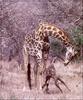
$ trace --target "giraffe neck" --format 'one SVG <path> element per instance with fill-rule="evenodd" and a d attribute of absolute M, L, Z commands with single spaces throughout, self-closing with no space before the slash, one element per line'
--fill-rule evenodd
<path fill-rule="evenodd" d="M 43 41 L 44 37 L 48 37 L 51 36 L 60 40 L 64 43 L 66 47 L 71 46 L 70 40 L 67 33 L 53 25 L 47 24 L 41 24 L 38 30 L 38 31 L 37 35 L 38 33 L 41 41 L 42 39 Z"/>

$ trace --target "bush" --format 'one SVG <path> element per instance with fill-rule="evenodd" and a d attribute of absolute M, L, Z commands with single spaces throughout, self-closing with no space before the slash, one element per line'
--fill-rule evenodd
<path fill-rule="evenodd" d="M 51 41 L 51 54 L 54 56 L 61 56 L 65 53 L 65 49 L 66 50 L 64 46 L 61 42 L 62 41 L 60 41 L 56 39 L 57 40 L 54 39 L 52 40 Z"/>
<path fill-rule="evenodd" d="M 74 33 L 73 36 L 74 42 L 75 42 L 79 52 L 79 59 L 83 59 L 83 37 L 82 30 L 82 26 L 81 25 L 79 26 L 75 27 L 77 28 L 72 29 L 72 33 Z"/>
<path fill-rule="evenodd" d="M 76 29 L 75 27 L 71 30 L 72 38 L 75 45 L 76 43 L 76 49 L 78 50 L 79 54 L 77 57 L 79 61 L 80 60 L 83 59 L 83 37 L 82 30 L 82 26 L 80 25 L 81 26 L 76 26 Z M 66 51 L 65 47 L 61 42 L 56 39 L 55 41 L 55 39 L 51 39 L 51 54 L 54 56 L 58 55 L 61 56 L 66 53 L 64 52 Z M 76 58 L 76 57 L 75 56 L 75 58 Z"/>

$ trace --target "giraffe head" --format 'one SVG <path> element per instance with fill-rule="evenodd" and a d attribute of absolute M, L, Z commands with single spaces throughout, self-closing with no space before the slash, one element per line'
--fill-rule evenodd
<path fill-rule="evenodd" d="M 77 55 L 78 52 L 76 51 L 74 47 L 70 46 L 66 47 L 67 51 L 66 52 L 64 63 L 64 65 L 66 65 L 72 60 L 75 55 Z"/>

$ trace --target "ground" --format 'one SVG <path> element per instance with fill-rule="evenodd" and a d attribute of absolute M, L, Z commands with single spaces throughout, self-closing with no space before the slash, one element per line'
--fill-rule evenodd
<path fill-rule="evenodd" d="M 81 28 L 82 24 L 82 0 L 0 0 L 0 100 L 7 99 L 11 99 L 9 100 L 15 99 L 19 99 L 23 100 L 26 99 L 31 100 L 29 99 L 37 100 L 35 99 L 41 100 L 39 99 L 46 100 L 53 100 L 51 99 L 58 100 L 69 100 L 67 99 L 74 100 L 83 100 L 82 93 L 83 68 L 83 64 L 81 62 L 77 62 L 77 61 L 71 64 L 69 64 L 66 68 L 63 64 L 63 62 L 59 61 L 56 62 L 55 65 L 57 72 L 65 82 L 71 90 L 71 92 L 68 91 L 60 84 L 63 90 L 63 94 L 61 94 L 59 90 L 54 85 L 53 81 L 51 79 L 50 86 L 50 94 L 41 93 L 37 91 L 34 87 L 34 82 L 33 73 L 32 76 L 32 81 L 33 89 L 29 91 L 28 84 L 26 74 L 22 69 L 23 67 L 19 66 L 23 64 L 23 60 L 22 49 L 24 41 L 26 34 L 32 34 L 38 27 L 40 21 L 46 22 L 54 24 L 61 29 L 62 29 L 73 36 L 71 37 L 77 36 L 77 40 L 76 41 L 79 46 L 82 55 L 83 53 L 83 49 L 82 34 Z M 62 50 L 57 43 L 56 41 L 53 46 L 55 47 L 53 48 L 52 49 L 52 55 L 61 55 L 60 51 Z M 82 57 L 80 54 L 80 58 Z M 16 59 L 14 58 L 17 57 Z M 11 60 L 10 62 L 8 61 Z"/>
<path fill-rule="evenodd" d="M 32 76 L 32 86 L 33 86 L 32 90 L 29 90 L 27 81 L 25 72 L 19 67 L 17 62 L 15 61 L 17 60 L 12 60 L 11 62 L 1 61 L 0 64 L 0 100 L 5 99 L 10 99 L 10 100 L 14 99 L 18 99 L 25 100 L 23 99 L 30 100 L 41 100 L 39 99 L 44 100 L 63 100 L 61 99 L 66 100 L 81 100 L 83 99 L 82 92 L 82 87 L 83 89 L 82 84 L 83 76 L 82 72 L 83 64 L 81 62 L 77 63 L 77 62 L 67 65 L 69 66 L 64 66 L 62 61 L 57 61 L 55 62 L 55 66 L 57 74 L 61 76 L 61 77 L 65 82 L 68 86 L 70 88 L 71 92 L 69 92 L 61 83 L 60 85 L 63 91 L 63 95 L 54 84 L 52 80 L 51 80 L 49 88 L 50 89 L 50 93 L 48 94 L 39 92 L 34 86 L 34 82 L 33 73 Z M 49 65 L 49 60 L 48 63 Z"/>

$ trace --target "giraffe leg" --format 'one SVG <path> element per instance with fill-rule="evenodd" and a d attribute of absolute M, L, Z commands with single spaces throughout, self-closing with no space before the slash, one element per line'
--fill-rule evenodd
<path fill-rule="evenodd" d="M 50 93 L 47 91 L 49 91 L 49 87 L 48 89 L 49 83 L 47 83 L 46 92 L 46 93 Z"/>
<path fill-rule="evenodd" d="M 33 71 L 34 69 L 34 77 L 35 87 L 37 87 L 37 77 L 38 67 L 37 62 L 35 58 L 34 56 L 35 63 Z"/>
<path fill-rule="evenodd" d="M 36 52 L 36 56 L 37 66 L 38 66 L 37 69 L 37 81 L 38 85 L 37 83 L 37 87 L 42 93 L 41 89 L 42 91 L 42 85 L 44 81 L 43 80 L 43 66 L 42 55 L 42 51 L 40 50 L 38 50 L 37 54 Z"/>
<path fill-rule="evenodd" d="M 39 90 L 42 90 L 42 86 L 44 81 L 43 74 L 43 65 L 42 61 L 38 63 L 37 76 L 37 84 L 38 82 L 37 86 Z"/>
<path fill-rule="evenodd" d="M 47 87 L 47 82 L 45 82 L 42 87 L 42 90 L 46 85 Z"/>
<path fill-rule="evenodd" d="M 58 83 L 56 82 L 58 82 L 58 78 L 53 77 L 53 78 L 55 82 L 55 84 L 61 92 L 62 94 L 63 92 Z"/>
<path fill-rule="evenodd" d="M 30 90 L 32 88 L 31 85 L 31 67 L 30 60 L 30 56 L 28 54 L 28 59 L 27 72 L 27 78 Z"/>
<path fill-rule="evenodd" d="M 45 70 L 46 68 L 48 56 L 49 52 L 44 51 L 42 52 L 43 62 L 43 72 L 46 71 Z M 46 83 L 46 91 L 48 91 L 48 87 L 49 83 L 48 81 L 50 80 L 48 76 L 46 77 L 44 74 L 44 73 L 43 74 L 43 75 L 44 80 L 42 81 Z"/>
<path fill-rule="evenodd" d="M 37 82 L 39 83 L 37 84 L 39 89 L 42 90 L 43 77 L 42 72 L 42 68 L 41 67 L 43 66 L 38 66 L 37 79 L 39 80 Z"/>
<path fill-rule="evenodd" d="M 37 67 L 35 65 L 36 68 L 34 74 L 34 75 L 35 87 L 37 86 Z"/>
<path fill-rule="evenodd" d="M 50 78 L 48 75 L 46 85 L 46 91 L 45 89 L 46 93 L 49 93 L 49 87 L 48 89 Z"/>
<path fill-rule="evenodd" d="M 71 91 L 62 79 L 58 78 L 59 81 L 64 84 L 66 88 L 70 91 Z"/>
<path fill-rule="evenodd" d="M 29 88 L 31 89 L 32 88 L 31 85 L 31 66 L 29 62 L 27 68 L 28 68 L 27 73 L 27 79 L 29 83 Z"/>
<path fill-rule="evenodd" d="M 30 77 L 28 76 L 30 74 L 30 71 L 29 70 L 30 70 L 30 59 L 29 59 L 29 54 L 28 54 L 28 51 L 27 52 L 26 45 L 25 44 L 23 45 L 23 50 L 22 50 L 23 53 L 22 54 L 23 54 L 23 59 L 24 59 L 24 66 L 22 68 L 25 72 L 27 76 L 27 81 L 31 84 L 31 82 L 29 82 L 29 79 Z M 23 87 L 23 91 L 25 91 L 26 87 L 27 86 L 26 81 L 24 87 Z M 29 84 L 30 88 L 32 87 Z M 29 70 L 28 69 L 29 68 Z M 29 73 L 28 72 L 29 72 Z"/>
<path fill-rule="evenodd" d="M 48 93 L 50 92 L 48 92 L 49 90 L 48 85 L 49 87 L 49 81 L 50 79 L 47 75 L 44 85 L 43 84 L 42 89 L 46 86 L 45 92 Z"/>
<path fill-rule="evenodd" d="M 62 94 L 63 92 L 59 85 L 55 82 L 55 85 L 58 87 L 61 92 Z"/>
<path fill-rule="evenodd" d="M 27 73 L 27 69 L 28 61 L 28 52 L 26 48 L 26 45 L 24 43 L 23 48 L 22 52 L 23 52 L 24 65 L 22 68 L 25 72 L 26 73 Z"/>
<path fill-rule="evenodd" d="M 47 76 L 44 84 L 43 83 L 42 89 L 46 86 L 47 86 L 48 77 Z"/>

